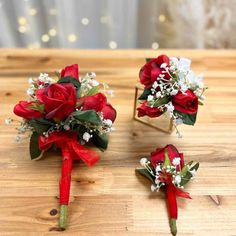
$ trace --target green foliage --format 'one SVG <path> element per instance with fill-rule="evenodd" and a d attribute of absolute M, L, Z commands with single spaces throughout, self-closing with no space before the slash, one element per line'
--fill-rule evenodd
<path fill-rule="evenodd" d="M 31 125 L 34 129 L 36 133 L 37 132 L 39 134 L 43 134 L 43 132 L 46 132 L 51 126 L 55 125 L 54 123 L 45 119 L 41 118 L 39 119 L 33 119 L 29 121 L 30 127 Z"/>
<path fill-rule="evenodd" d="M 180 185 L 183 186 L 189 182 L 189 181 L 193 176 L 191 172 L 192 171 L 197 171 L 199 167 L 199 163 L 194 164 L 196 165 L 191 166 L 193 162 L 191 160 L 191 162 L 184 166 L 180 173 L 180 174 L 182 178 Z"/>
<path fill-rule="evenodd" d="M 143 93 L 140 95 L 138 99 L 141 100 L 147 100 L 148 95 L 152 94 L 151 93 L 151 90 L 145 89 L 144 89 Z"/>
<path fill-rule="evenodd" d="M 162 105 L 166 104 L 170 101 L 170 97 L 166 97 L 168 96 L 161 98 L 160 98 L 154 101 L 154 104 L 153 101 L 148 102 L 148 104 L 149 106 L 158 107 Z"/>
<path fill-rule="evenodd" d="M 165 148 L 164 153 L 164 162 L 163 166 L 166 168 L 168 167 L 166 166 L 171 166 L 171 164 L 168 153 L 167 148 Z"/>
<path fill-rule="evenodd" d="M 30 139 L 30 152 L 31 160 L 37 160 L 41 158 L 43 154 L 43 151 L 40 150 L 38 144 L 38 139 L 40 135 L 36 132 L 33 132 Z"/>
<path fill-rule="evenodd" d="M 141 168 L 143 169 L 139 168 L 135 170 L 137 171 L 136 172 L 140 174 L 148 179 L 154 184 L 155 184 L 155 177 L 148 172 L 149 171 L 143 168 Z"/>
<path fill-rule="evenodd" d="M 82 111 L 78 110 L 80 111 L 76 111 L 71 114 L 71 116 L 72 118 L 82 122 L 86 122 L 97 126 L 101 126 L 102 125 L 102 121 L 101 118 L 100 118 L 95 110 L 90 110 Z"/>
<path fill-rule="evenodd" d="M 98 133 L 93 133 L 93 137 L 92 140 L 95 145 L 103 151 L 106 149 L 107 149 L 108 143 L 108 135 L 106 134 L 99 135 Z"/>
<path fill-rule="evenodd" d="M 198 105 L 204 105 L 204 103 L 198 100 Z"/>
<path fill-rule="evenodd" d="M 26 107 L 36 111 L 40 111 L 42 114 L 44 111 L 44 104 L 36 103 L 33 104 Z"/>
<path fill-rule="evenodd" d="M 100 86 L 98 85 L 99 86 L 95 86 L 90 89 L 86 95 L 87 96 L 91 96 L 97 94 L 98 91 Z"/>
<path fill-rule="evenodd" d="M 177 111 L 173 111 L 175 112 L 173 113 L 182 119 L 184 124 L 190 125 L 194 125 L 196 121 L 197 115 L 197 113 L 193 114 L 188 114 Z"/>
<path fill-rule="evenodd" d="M 80 89 L 81 85 L 81 84 L 78 79 L 76 79 L 70 76 L 65 76 L 67 77 L 63 77 L 56 82 L 60 84 L 63 83 L 72 83 L 77 89 L 78 90 Z"/>

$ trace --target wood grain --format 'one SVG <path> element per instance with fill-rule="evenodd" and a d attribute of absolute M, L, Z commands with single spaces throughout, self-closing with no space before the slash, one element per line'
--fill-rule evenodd
<path fill-rule="evenodd" d="M 162 50 L 158 51 L 138 50 L 105 51 L 83 50 L 44 50 L 0 49 L 0 58 L 0 187 L 0 235 L 87 235 L 151 235 L 169 235 L 168 218 L 163 194 L 150 193 L 150 184 L 143 178 L 135 175 L 134 169 L 139 166 L 139 158 L 146 156 L 157 147 L 172 143 L 185 153 L 186 160 L 200 161 L 201 165 L 196 179 L 190 183 L 187 187 L 193 198 L 192 200 L 178 199 L 179 209 L 178 231 L 180 235 L 236 235 L 236 76 L 236 51 L 194 50 Z M 12 113 L 12 108 L 17 101 L 26 98 L 25 92 L 27 87 L 28 77 L 35 76 L 40 72 L 48 72 L 52 74 L 56 70 L 70 63 L 79 63 L 81 75 L 91 71 L 96 71 L 99 80 L 108 83 L 115 94 L 111 101 L 118 111 L 118 117 L 115 125 L 116 131 L 111 134 L 109 148 L 106 153 L 101 153 L 102 159 L 94 168 L 88 168 L 82 163 L 76 163 L 73 168 L 69 227 L 66 232 L 57 232 L 58 204 L 58 180 L 60 176 L 60 167 L 61 163 L 60 154 L 56 152 L 47 153 L 42 160 L 35 162 L 30 161 L 28 150 L 28 139 L 17 145 L 14 141 L 16 134 L 15 125 L 8 126 L 4 125 L 4 119 L 10 116 L 16 118 Z M 173 56 L 185 56 L 191 58 L 194 70 L 205 74 L 205 83 L 209 88 L 205 105 L 199 109 L 198 121 L 195 127 L 180 126 L 185 138 L 178 139 L 175 133 L 168 135 L 132 120 L 134 89 L 136 83 L 139 69 L 144 62 L 144 57 L 152 57 L 163 53 Z"/>

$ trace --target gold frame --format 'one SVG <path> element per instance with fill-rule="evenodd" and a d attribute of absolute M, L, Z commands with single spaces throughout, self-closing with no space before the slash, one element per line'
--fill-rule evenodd
<path fill-rule="evenodd" d="M 171 118 L 167 129 L 160 127 L 158 125 L 151 121 L 147 121 L 147 118 L 146 120 L 137 116 L 138 98 L 138 94 L 139 90 L 144 90 L 144 88 L 139 85 L 136 85 L 135 88 L 134 105 L 133 115 L 133 119 L 141 123 L 154 128 L 162 132 L 170 134 L 173 132 L 173 121 Z M 159 117 L 157 118 L 150 118 L 150 120 L 155 120 L 159 119 Z"/>

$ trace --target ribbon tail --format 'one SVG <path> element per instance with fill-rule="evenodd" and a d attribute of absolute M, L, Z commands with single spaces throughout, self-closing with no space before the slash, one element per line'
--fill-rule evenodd
<path fill-rule="evenodd" d="M 72 163 L 72 159 L 69 150 L 68 146 L 67 145 L 62 148 L 62 153 L 63 157 L 62 162 L 61 177 L 59 186 L 60 192 L 60 212 L 59 225 L 61 229 L 66 229 L 67 223 L 67 214 L 69 201 L 70 191 L 71 181 Z"/>
<path fill-rule="evenodd" d="M 100 158 L 98 154 L 92 150 L 90 150 L 86 148 L 82 145 L 77 142 L 78 141 L 74 141 L 70 144 L 72 144 L 73 150 L 79 158 L 73 158 L 75 159 L 80 159 L 84 162 L 89 166 L 93 166 Z"/>
<path fill-rule="evenodd" d="M 170 227 L 172 235 L 176 236 L 177 232 L 176 222 L 178 215 L 177 201 L 175 191 L 175 187 L 172 183 L 167 185 L 166 193 L 167 195 L 167 203 L 169 211 L 170 223 Z"/>
<path fill-rule="evenodd" d="M 177 203 L 175 191 L 175 186 L 172 184 L 168 184 L 167 187 L 167 200 L 169 212 L 170 219 L 171 218 L 177 219 L 178 215 Z"/>
<path fill-rule="evenodd" d="M 176 196 L 178 196 L 184 198 L 192 199 L 189 193 L 184 191 L 180 189 L 175 187 L 175 192 Z"/>

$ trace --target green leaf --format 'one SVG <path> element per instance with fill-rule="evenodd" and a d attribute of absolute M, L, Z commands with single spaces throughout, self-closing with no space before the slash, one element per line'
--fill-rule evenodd
<path fill-rule="evenodd" d="M 83 103 L 85 101 L 80 100 L 82 101 L 77 101 L 76 103 L 76 107 L 80 107 Z"/>
<path fill-rule="evenodd" d="M 188 183 L 192 176 L 191 172 L 189 172 L 194 170 L 197 171 L 199 167 L 199 163 L 196 163 L 194 166 L 190 167 L 188 171 L 183 175 L 181 174 L 182 175 L 182 179 L 180 185 L 184 186 L 184 185 Z M 193 163 L 191 162 L 189 163 L 187 164 L 190 165 Z M 183 167 L 182 171 L 184 169 Z"/>
<path fill-rule="evenodd" d="M 175 115 L 179 116 L 183 121 L 184 124 L 190 125 L 194 125 L 196 121 L 197 113 L 193 114 L 188 114 L 177 111 L 174 111 Z"/>
<path fill-rule="evenodd" d="M 70 76 L 66 76 L 68 77 L 64 77 L 57 81 L 59 82 L 56 82 L 60 84 L 61 83 L 72 83 L 77 89 L 78 91 L 80 89 L 81 85 L 81 84 L 78 79 L 76 79 Z"/>
<path fill-rule="evenodd" d="M 183 166 L 185 167 L 183 167 L 180 173 L 181 176 L 185 176 L 185 175 L 190 169 L 191 164 L 192 166 L 193 161 L 191 161 L 187 164 Z"/>
<path fill-rule="evenodd" d="M 137 168 L 139 169 L 136 169 L 136 172 L 140 174 L 148 179 L 153 183 L 155 184 L 155 177 L 149 173 L 146 169 L 142 168 L 144 169 Z"/>
<path fill-rule="evenodd" d="M 152 102 L 148 102 L 148 104 L 149 106 L 158 107 L 162 105 L 166 104 L 170 101 L 170 97 L 162 97 L 164 98 L 160 98 L 154 101 L 154 103 Z"/>
<path fill-rule="evenodd" d="M 95 110 L 87 110 L 85 111 L 76 111 L 71 114 L 72 117 L 82 122 L 88 122 L 95 125 L 99 126 L 103 124 L 102 123 L 101 118 L 100 118 Z"/>
<path fill-rule="evenodd" d="M 204 103 L 198 100 L 198 105 L 204 105 Z"/>
<path fill-rule="evenodd" d="M 38 139 L 40 135 L 38 133 L 34 132 L 33 132 L 30 139 L 30 152 L 31 160 L 38 160 L 42 157 L 43 153 L 44 152 L 40 150 L 38 144 Z"/>
<path fill-rule="evenodd" d="M 148 62 L 153 59 L 151 58 L 147 58 L 145 59 L 147 63 Z"/>
<path fill-rule="evenodd" d="M 200 164 L 198 163 L 197 163 L 192 167 L 190 168 L 191 172 L 193 170 L 197 171 L 198 169 Z"/>
<path fill-rule="evenodd" d="M 95 86 L 90 89 L 86 95 L 86 96 L 90 96 L 95 95 L 98 91 L 100 86 L 98 85 L 99 86 Z"/>
<path fill-rule="evenodd" d="M 182 176 L 180 185 L 182 186 L 186 185 L 189 181 L 191 179 L 192 175 L 188 170 L 187 173 L 183 176 Z"/>
<path fill-rule="evenodd" d="M 93 137 L 92 140 L 95 145 L 102 150 L 103 150 L 107 149 L 108 143 L 108 135 L 106 134 L 99 135 L 98 133 L 93 133 Z"/>
<path fill-rule="evenodd" d="M 180 175 L 184 177 L 189 170 L 189 169 L 188 165 L 185 165 L 182 169 L 180 173 Z"/>
<path fill-rule="evenodd" d="M 171 166 L 171 164 L 168 154 L 167 148 L 165 148 L 164 153 L 164 164 L 163 164 L 166 169 L 167 166 Z"/>
<path fill-rule="evenodd" d="M 76 93 L 76 97 L 79 98 L 81 97 L 81 88 L 82 87 L 78 88 Z"/>
<path fill-rule="evenodd" d="M 143 93 L 140 95 L 138 99 L 141 100 L 147 100 L 148 95 L 152 94 L 151 93 L 151 90 L 145 89 L 144 89 Z"/>
<path fill-rule="evenodd" d="M 29 121 L 30 127 L 31 125 L 38 134 L 42 134 L 42 133 L 47 131 L 51 126 L 55 125 L 54 123 L 49 121 L 45 119 L 41 119 L 43 118 L 39 119 L 33 119 Z"/>

